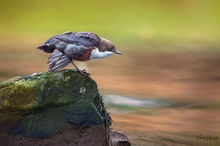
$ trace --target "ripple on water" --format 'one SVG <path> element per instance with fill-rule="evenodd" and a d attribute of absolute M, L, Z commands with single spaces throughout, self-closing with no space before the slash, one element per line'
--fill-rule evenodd
<path fill-rule="evenodd" d="M 104 101 L 107 106 L 110 107 L 111 111 L 114 113 L 124 113 L 135 111 L 136 109 L 151 108 L 156 108 L 167 107 L 171 106 L 171 103 L 168 102 L 160 99 L 148 98 L 141 98 L 129 96 L 117 95 L 107 94 L 105 95 L 104 96 Z"/>

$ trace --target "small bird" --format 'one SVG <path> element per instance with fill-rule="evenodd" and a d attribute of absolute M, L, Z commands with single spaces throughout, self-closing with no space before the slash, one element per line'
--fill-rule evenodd
<path fill-rule="evenodd" d="M 57 71 L 63 68 L 69 64 L 69 62 L 73 64 L 77 71 L 85 75 L 90 75 L 85 70 L 81 70 L 74 64 L 74 60 L 81 61 L 88 61 L 88 60 L 104 58 L 114 54 L 117 54 L 122 55 L 122 53 L 115 48 L 114 44 L 110 41 L 104 38 L 102 38 L 95 34 L 90 32 L 67 32 L 62 34 L 53 36 L 42 45 L 37 48 L 38 49 L 42 50 L 47 53 L 54 53 L 47 59 L 49 60 L 47 63 L 49 67 L 49 71 Z"/>

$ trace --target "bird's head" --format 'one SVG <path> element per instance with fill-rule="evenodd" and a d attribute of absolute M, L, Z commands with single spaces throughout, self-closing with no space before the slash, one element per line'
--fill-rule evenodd
<path fill-rule="evenodd" d="M 102 52 L 107 51 L 112 52 L 116 54 L 122 55 L 122 53 L 116 49 L 116 48 L 112 42 L 106 39 L 102 38 L 101 37 L 101 41 L 99 46 L 99 50 Z"/>

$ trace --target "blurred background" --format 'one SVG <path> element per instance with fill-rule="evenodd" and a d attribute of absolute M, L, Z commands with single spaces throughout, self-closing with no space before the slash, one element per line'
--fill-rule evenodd
<path fill-rule="evenodd" d="M 67 0 L 47 0 L 43 1 L 25 0 L 14 1 L 10 0 L 0 0 L 0 9 L 0 82 L 15 76 L 21 76 L 28 75 L 38 72 L 47 71 L 47 59 L 50 55 L 35 49 L 52 36 L 58 34 L 68 31 L 90 31 L 110 40 L 116 45 L 117 49 L 123 52 L 123 56 L 115 55 L 105 59 L 86 62 L 77 62 L 78 67 L 87 70 L 98 84 L 100 92 L 104 97 L 107 106 L 113 119 L 112 129 L 124 131 L 129 137 L 133 145 L 166 145 L 170 146 L 175 145 L 188 145 L 192 146 L 203 145 L 211 145 L 215 146 L 220 145 L 220 58 L 220 0 L 133 0 L 129 1 L 125 0 L 118 1 L 114 0 L 109 1 L 101 0 L 86 1 L 86 0 L 77 1 Z M 198 135 L 207 136 L 218 136 L 218 140 L 197 140 Z M 70 64 L 67 68 L 74 68 Z"/>

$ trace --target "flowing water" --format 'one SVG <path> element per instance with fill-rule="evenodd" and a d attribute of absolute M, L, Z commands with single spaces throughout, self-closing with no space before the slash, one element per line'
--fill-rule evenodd
<path fill-rule="evenodd" d="M 202 145 L 206 146 L 213 145 L 219 145 L 220 118 L 218 117 L 219 113 L 219 105 L 214 106 L 213 104 L 209 105 L 209 104 L 204 105 L 195 103 L 184 102 L 180 101 L 176 101 L 164 99 L 152 98 L 140 98 L 136 97 L 107 94 L 103 96 L 108 109 L 111 113 L 113 120 L 113 129 L 121 130 L 128 134 L 128 135 L 131 140 L 133 145 L 142 145 L 159 146 L 157 145 L 166 146 L 178 145 L 185 146 L 193 146 Z"/>

